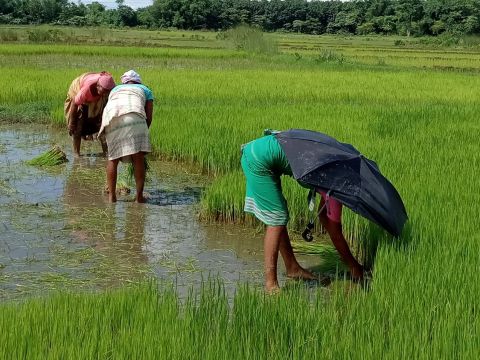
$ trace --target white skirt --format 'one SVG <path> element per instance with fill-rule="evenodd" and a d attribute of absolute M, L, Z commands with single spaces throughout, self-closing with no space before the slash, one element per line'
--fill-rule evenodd
<path fill-rule="evenodd" d="M 105 128 L 105 132 L 108 149 L 108 160 L 114 160 L 119 159 L 124 162 L 131 162 L 131 155 L 141 152 L 151 152 L 151 147 L 146 119 L 135 113 L 128 113 L 117 117 L 113 118 Z"/>

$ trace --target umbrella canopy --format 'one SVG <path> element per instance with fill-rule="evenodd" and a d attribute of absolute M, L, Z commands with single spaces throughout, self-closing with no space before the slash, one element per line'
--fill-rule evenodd
<path fill-rule="evenodd" d="M 376 163 L 366 158 L 350 144 L 342 143 L 331 137 L 322 133 L 299 129 L 293 129 L 286 131 L 280 132 L 275 135 L 289 161 L 294 177 L 298 181 L 308 185 L 330 191 L 330 195 L 355 212 L 379 225 L 395 236 L 399 236 L 407 218 L 405 207 L 396 189 L 381 173 Z"/>

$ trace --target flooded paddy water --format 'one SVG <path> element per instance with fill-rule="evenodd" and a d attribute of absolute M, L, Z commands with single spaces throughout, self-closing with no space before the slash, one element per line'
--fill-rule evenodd
<path fill-rule="evenodd" d="M 198 220 L 198 204 L 202 190 L 210 179 L 182 165 L 150 159 L 149 178 L 145 186 L 147 204 L 133 203 L 133 193 L 120 196 L 116 204 L 109 204 L 104 193 L 105 177 L 105 158 L 100 156 L 101 146 L 96 142 L 82 142 L 82 157 L 73 159 L 70 140 L 66 133 L 37 126 L 1 126 L 0 133 L 0 299 L 17 299 L 59 289 L 76 290 L 96 290 L 138 281 L 147 276 L 174 283 L 180 295 L 184 295 L 210 277 L 222 279 L 228 293 L 232 295 L 239 283 L 247 282 L 261 287 L 263 283 L 263 233 L 250 228 L 228 224 L 205 224 Z M 67 154 L 69 162 L 58 166 L 41 168 L 27 165 L 24 161 L 29 160 L 51 148 L 53 144 L 58 144 Z M 314 267 L 321 261 L 318 256 L 299 256 L 300 263 L 308 267 Z M 283 267 L 279 260 L 281 284 L 285 281 Z M 120 174 L 124 165 L 119 165 Z"/>

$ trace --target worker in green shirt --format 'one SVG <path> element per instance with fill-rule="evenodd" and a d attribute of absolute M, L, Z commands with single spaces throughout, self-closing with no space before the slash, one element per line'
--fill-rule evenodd
<path fill-rule="evenodd" d="M 267 226 L 264 241 L 265 288 L 268 293 L 279 291 L 279 286 L 277 276 L 277 267 L 278 253 L 280 252 L 286 267 L 287 277 L 308 280 L 318 279 L 313 273 L 301 267 L 294 255 L 287 229 L 287 225 L 289 218 L 287 203 L 283 195 L 281 185 L 281 175 L 287 175 L 292 176 L 292 171 L 285 154 L 274 135 L 269 134 L 253 141 L 243 146 L 241 162 L 246 179 L 246 195 L 244 211 L 253 214 Z M 363 276 L 363 268 L 352 255 L 342 232 L 341 219 L 342 204 L 330 197 L 320 189 L 316 189 L 322 196 L 322 204 L 326 205 L 320 213 L 320 220 L 333 242 L 343 261 L 349 266 L 352 277 L 360 280 Z"/>

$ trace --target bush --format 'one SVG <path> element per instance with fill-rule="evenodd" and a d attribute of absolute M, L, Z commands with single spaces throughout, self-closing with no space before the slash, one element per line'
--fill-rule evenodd
<path fill-rule="evenodd" d="M 0 14 L 0 24 L 8 24 L 12 23 L 13 19 L 12 15 L 10 14 Z"/>
<path fill-rule="evenodd" d="M 74 16 L 70 18 L 65 20 L 65 25 L 70 26 L 75 26 L 77 27 L 86 26 L 87 22 L 87 20 L 85 16 Z"/>
<path fill-rule="evenodd" d="M 238 50 L 257 53 L 275 53 L 278 51 L 276 43 L 272 40 L 266 39 L 263 32 L 258 28 L 245 25 L 241 25 L 222 33 L 217 34 L 217 38 L 223 38 L 232 42 L 233 46 Z"/>
<path fill-rule="evenodd" d="M 345 58 L 343 54 L 339 54 L 336 52 L 332 50 L 326 49 L 322 49 L 320 53 L 316 58 L 315 60 L 322 63 L 327 62 L 335 62 L 341 64 L 345 63 Z"/>
<path fill-rule="evenodd" d="M 32 31 L 30 30 L 27 31 L 28 39 L 29 41 L 37 43 L 40 42 L 59 42 L 63 40 L 63 32 L 59 30 L 55 29 L 56 30 L 50 30 L 36 29 Z"/>
<path fill-rule="evenodd" d="M 18 41 L 19 37 L 17 32 L 10 29 L 5 29 L 0 30 L 0 39 L 3 41 Z"/>

